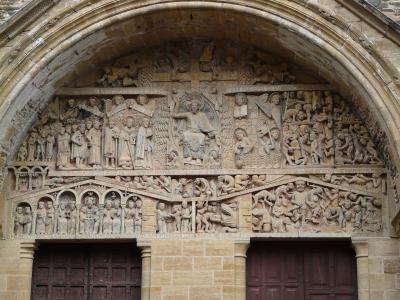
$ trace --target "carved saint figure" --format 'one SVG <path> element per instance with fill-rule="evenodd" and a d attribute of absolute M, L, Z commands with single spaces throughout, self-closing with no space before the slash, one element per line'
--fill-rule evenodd
<path fill-rule="evenodd" d="M 96 198 L 93 194 L 93 192 L 89 192 L 87 196 L 85 197 L 83 203 L 85 204 L 81 207 L 80 214 L 80 233 L 91 234 L 99 232 L 99 222 L 100 218 L 98 206 L 97 208 L 96 203 Z"/>
<path fill-rule="evenodd" d="M 38 203 L 38 207 L 36 213 L 36 234 L 44 234 L 46 233 L 47 213 L 47 212 L 44 200 L 43 202 L 41 199 Z"/>
<path fill-rule="evenodd" d="M 124 222 L 125 228 L 125 233 L 129 234 L 133 234 L 135 232 L 134 228 L 135 208 L 135 203 L 133 199 L 129 199 L 127 202 L 126 207 L 124 213 L 124 217 L 125 221 Z"/>
<path fill-rule="evenodd" d="M 70 144 L 71 138 L 70 134 L 66 132 L 66 128 L 61 126 L 60 131 L 60 132 L 57 137 L 57 150 L 58 148 L 57 157 L 57 167 L 60 169 L 68 168 L 70 161 L 71 153 L 70 148 Z"/>
<path fill-rule="evenodd" d="M 14 234 L 17 236 L 21 236 L 24 234 L 25 216 L 24 207 L 22 206 L 17 206 L 14 217 Z"/>
<path fill-rule="evenodd" d="M 208 118 L 204 112 L 200 111 L 200 99 L 194 98 L 189 103 L 188 112 L 175 113 L 173 117 L 177 119 L 186 119 L 186 129 L 183 133 L 183 150 L 184 162 L 187 164 L 192 164 L 201 165 L 204 159 L 205 151 L 206 137 L 213 138 L 215 137 L 215 129 L 211 124 Z"/>
<path fill-rule="evenodd" d="M 112 232 L 112 203 L 111 199 L 106 199 L 105 201 L 105 205 L 103 210 L 102 227 L 102 232 L 105 234 L 111 234 Z"/>
<path fill-rule="evenodd" d="M 239 168 L 243 168 L 244 164 L 243 160 L 244 156 L 252 151 L 253 147 L 247 135 L 247 132 L 242 128 L 237 128 L 234 133 L 236 141 L 237 141 L 235 145 L 235 162 L 237 167 Z"/>
<path fill-rule="evenodd" d="M 141 233 L 142 229 L 143 214 L 142 209 L 142 200 L 138 199 L 137 199 L 135 203 L 134 218 L 134 231 L 138 233 Z"/>
<path fill-rule="evenodd" d="M 88 141 L 88 164 L 94 168 L 99 168 L 101 164 L 101 137 L 102 133 L 100 127 L 100 123 L 96 118 L 93 122 L 93 128 L 91 125 L 91 121 L 87 120 L 87 125 L 90 124 L 90 125 L 86 134 L 86 137 Z"/>
<path fill-rule="evenodd" d="M 46 206 L 46 210 L 47 214 L 46 219 L 45 230 L 46 234 L 52 234 L 54 229 L 54 224 L 55 210 L 52 201 L 47 201 Z"/>
<path fill-rule="evenodd" d="M 136 141 L 136 129 L 134 128 L 133 117 L 128 117 L 125 122 L 125 126 L 122 129 L 120 133 L 119 146 L 119 152 L 118 165 L 124 168 L 133 168 L 134 164 L 135 147 Z"/>
<path fill-rule="evenodd" d="M 23 230 L 24 234 L 30 234 L 32 231 L 32 220 L 33 220 L 31 207 L 30 206 L 26 206 L 24 209 L 24 223 Z"/>
<path fill-rule="evenodd" d="M 161 202 L 158 204 L 158 208 L 156 212 L 157 228 L 157 233 L 167 233 L 167 221 L 172 218 L 171 217 L 170 213 L 167 211 L 165 203 Z"/>
<path fill-rule="evenodd" d="M 113 234 L 117 234 L 121 233 L 122 223 L 122 219 L 121 221 L 122 215 L 122 209 L 120 204 L 120 200 L 114 193 L 111 195 L 112 205 L 112 231 Z"/>
<path fill-rule="evenodd" d="M 38 135 L 37 132 L 33 131 L 30 135 L 29 139 L 28 140 L 28 161 L 34 161 L 35 159 L 36 146 L 37 140 Z"/>
<path fill-rule="evenodd" d="M 74 234 L 76 231 L 76 223 L 77 211 L 75 201 L 69 201 L 68 209 L 67 214 L 67 228 L 68 234 Z"/>
<path fill-rule="evenodd" d="M 136 139 L 135 160 L 135 168 L 142 169 L 150 169 L 153 164 L 152 159 L 152 155 L 154 147 L 152 140 L 153 132 L 150 127 L 150 123 L 149 119 L 144 119 L 142 125 L 139 127 Z"/>
<path fill-rule="evenodd" d="M 189 207 L 186 199 L 185 198 L 182 202 L 181 207 L 181 226 L 180 231 L 184 233 L 186 232 L 190 232 L 191 230 L 191 211 L 190 207 Z"/>
<path fill-rule="evenodd" d="M 58 234 L 67 234 L 68 232 L 68 211 L 67 204 L 63 201 L 61 202 L 60 202 L 56 218 L 57 218 L 57 225 L 56 230 Z"/>
<path fill-rule="evenodd" d="M 74 161 L 77 167 L 81 166 L 85 163 L 86 159 L 86 143 L 84 133 L 85 135 L 85 125 L 83 124 L 78 125 L 73 123 L 72 128 L 73 133 L 71 137 L 71 142 L 72 146 L 71 157 Z"/>
<path fill-rule="evenodd" d="M 115 122 L 111 120 L 109 120 L 109 125 L 105 128 L 104 139 L 104 150 L 105 164 L 106 168 L 112 167 L 111 168 L 117 167 L 116 166 L 117 160 L 118 148 L 120 133 L 119 128 L 115 126 Z"/>
<path fill-rule="evenodd" d="M 20 161 L 26 161 L 28 156 L 28 152 L 27 143 L 28 142 L 24 141 L 21 146 L 18 152 L 17 156 L 17 160 Z"/>
<path fill-rule="evenodd" d="M 55 133 L 54 129 L 51 129 L 48 134 L 46 138 L 46 153 L 45 157 L 47 161 L 52 161 L 54 154 L 55 135 Z"/>

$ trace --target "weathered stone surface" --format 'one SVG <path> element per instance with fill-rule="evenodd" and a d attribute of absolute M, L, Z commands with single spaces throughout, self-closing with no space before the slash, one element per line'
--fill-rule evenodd
<path fill-rule="evenodd" d="M 210 284 L 209 299 L 244 299 L 244 259 L 240 259 L 228 237 L 232 234 L 261 238 L 291 236 L 328 237 L 369 236 L 369 258 L 358 258 L 360 299 L 398 299 L 395 282 L 398 270 L 399 242 L 394 239 L 373 239 L 389 236 L 389 225 L 400 207 L 396 152 L 399 148 L 398 130 L 398 36 L 391 26 L 346 1 L 281 1 L 260 3 L 252 1 L 224 3 L 224 14 L 214 11 L 221 1 L 202 3 L 208 11 L 179 7 L 155 14 L 150 4 L 140 18 L 129 13 L 143 13 L 132 0 L 123 7 L 131 22 L 117 16 L 122 23 L 114 27 L 107 13 L 120 1 L 59 1 L 50 12 L 17 24 L 0 48 L 0 124 L 1 129 L 0 185 L 12 188 L 0 197 L 2 232 L 5 238 L 76 239 L 131 239 L 149 234 L 153 240 L 148 273 L 159 286 L 148 288 L 153 299 L 202 299 L 204 287 L 196 287 L 196 274 L 204 285 Z M 18 242 L 0 241 L 0 255 L 5 258 L 0 268 L 0 299 L 29 298 L 29 265 L 15 270 L 20 261 Z M 169 52 L 156 45 L 170 39 L 186 41 L 188 37 L 207 37 L 211 36 L 249 37 L 245 44 L 238 38 L 233 43 L 235 51 L 256 43 L 256 60 L 247 65 L 240 55 L 231 60 L 228 51 L 217 44 L 194 48 L 185 43 Z M 75 107 L 67 107 L 69 96 L 73 97 L 81 115 L 75 120 L 85 124 L 73 141 L 52 120 L 52 107 L 59 100 L 62 117 L 74 114 Z M 87 12 L 94 12 L 110 26 L 94 25 L 96 32 L 77 42 L 71 33 L 80 31 L 81 18 L 87 26 L 94 20 Z M 132 49 L 139 54 L 165 53 L 165 60 L 143 58 L 114 60 Z M 255 17 L 254 5 L 271 10 L 275 20 L 264 20 L 268 15 Z M 395 1 L 381 1 L 386 11 L 396 15 Z M 59 86 L 88 87 L 88 90 L 60 89 L 57 101 L 53 96 Z M 184 96 L 203 100 L 197 111 Z M 125 97 L 121 107 L 110 105 L 119 94 Z M 329 90 L 333 96 L 344 95 L 329 106 Z M 299 180 L 306 183 L 305 191 L 299 191 L 295 185 Z M 242 67 L 229 70 L 231 62 L 241 61 Z M 278 61 L 288 65 L 279 71 L 273 65 Z M 233 275 L 241 288 L 237 291 L 231 281 Z M 133 62 L 152 62 L 141 66 L 129 65 Z M 67 127 L 68 121 L 57 116 L 63 127 Z M 107 124 L 114 118 L 118 131 Z M 269 52 L 283 54 L 283 62 L 276 54 L 268 58 Z M 214 237 L 218 233 L 217 240 L 205 241 L 204 236 Z M 153 45 L 150 52 L 139 45 Z M 154 61 L 157 72 L 152 72 L 149 67 Z M 205 272 L 213 278 L 211 283 L 204 277 Z M 87 142 L 87 146 L 78 145 L 81 138 Z M 94 66 L 111 67 L 108 72 Z M 120 144 L 116 136 L 128 138 Z M 2 169 L 8 164 L 10 177 Z M 335 86 L 327 88 L 325 78 Z M 23 285 L 20 292 L 16 288 L 19 281 Z M 67 16 L 71 26 L 64 26 Z M 156 110 L 149 104 L 157 101 Z M 200 121 L 193 116 L 200 112 Z M 87 196 L 96 198 L 89 202 Z"/>

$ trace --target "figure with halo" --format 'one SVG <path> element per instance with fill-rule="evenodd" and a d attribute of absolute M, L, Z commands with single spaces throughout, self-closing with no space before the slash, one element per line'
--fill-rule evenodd
<path fill-rule="evenodd" d="M 186 102 L 187 112 L 178 112 L 172 115 L 174 119 L 186 119 L 186 128 L 183 132 L 183 155 L 185 164 L 202 165 L 205 154 L 206 138 L 215 138 L 215 130 L 206 114 L 201 110 L 204 104 L 200 94 L 195 93 L 190 95 L 189 101 Z"/>

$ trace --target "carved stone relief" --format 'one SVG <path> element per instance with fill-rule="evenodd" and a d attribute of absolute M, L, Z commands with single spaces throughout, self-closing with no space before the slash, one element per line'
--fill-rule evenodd
<path fill-rule="evenodd" d="M 335 187 L 329 188 L 309 183 L 306 180 L 300 179 L 293 182 L 270 189 L 266 189 L 253 194 L 253 204 L 252 208 L 253 222 L 253 230 L 257 232 L 283 232 L 296 230 L 305 231 L 320 231 L 329 228 L 333 231 L 353 231 L 360 232 L 364 231 L 377 232 L 382 230 L 381 200 L 371 196 L 361 195 L 355 192 L 347 191 L 342 191 Z"/>
<path fill-rule="evenodd" d="M 82 78 L 67 88 L 62 89 L 46 108 L 31 105 L 41 113 L 9 165 L 9 197 L 13 202 L 15 236 L 35 235 L 64 237 L 68 236 L 109 237 L 137 235 L 142 233 L 167 234 L 241 233 L 239 222 L 248 222 L 254 234 L 270 232 L 315 231 L 379 234 L 384 228 L 382 221 L 387 179 L 383 163 L 386 154 L 372 142 L 379 133 L 366 126 L 344 99 L 321 80 L 270 54 L 255 49 L 217 41 L 198 41 L 173 44 L 152 51 L 142 50 L 101 67 L 96 74 Z M 246 207 L 250 212 L 246 221 L 240 206 L 248 195 L 254 200 Z M 24 111 L 22 117 L 31 113 Z"/>

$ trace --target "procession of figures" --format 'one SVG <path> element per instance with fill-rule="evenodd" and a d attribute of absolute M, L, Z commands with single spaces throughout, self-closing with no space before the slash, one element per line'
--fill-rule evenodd
<path fill-rule="evenodd" d="M 306 231 L 380 233 L 385 227 L 381 219 L 386 210 L 385 201 L 393 187 L 384 165 L 388 161 L 376 140 L 381 137 L 374 124 L 366 124 L 362 118 L 369 109 L 355 107 L 312 72 L 301 70 L 270 53 L 253 48 L 223 41 L 199 41 L 166 44 L 156 51 L 140 50 L 101 66 L 95 71 L 70 82 L 43 108 L 16 152 L 14 160 L 9 162 L 8 195 L 13 204 L 14 236 L 69 236 L 118 235 L 192 233 L 199 234 L 222 233 L 240 233 L 246 228 L 254 234 Z M 13 121 L 16 127 L 31 113 L 24 108 Z"/>

